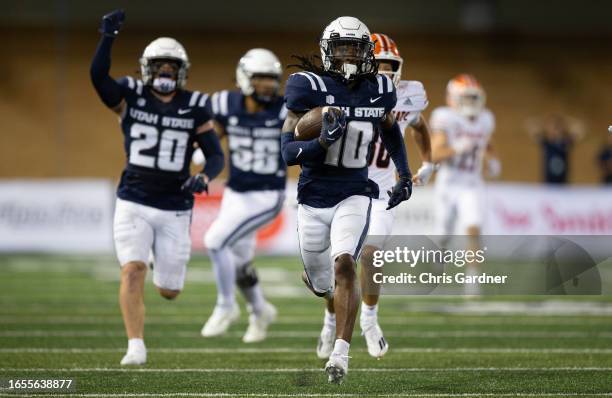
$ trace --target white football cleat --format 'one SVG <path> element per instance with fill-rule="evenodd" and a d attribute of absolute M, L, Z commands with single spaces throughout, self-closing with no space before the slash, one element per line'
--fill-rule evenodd
<path fill-rule="evenodd" d="M 325 371 L 328 376 L 328 381 L 331 383 L 340 384 L 343 382 L 344 378 L 348 372 L 348 364 L 349 356 L 332 353 L 328 361 L 325 366 Z"/>
<path fill-rule="evenodd" d="M 224 334 L 232 323 L 236 322 L 239 318 L 240 312 L 238 305 L 236 303 L 230 310 L 216 305 L 213 312 L 201 330 L 201 335 L 204 337 L 215 337 Z"/>
<path fill-rule="evenodd" d="M 242 339 L 244 343 L 253 343 L 262 341 L 266 338 L 269 325 L 276 320 L 277 314 L 276 308 L 270 303 L 266 302 L 260 315 L 258 315 L 252 312 L 252 308 L 249 308 L 250 315 L 249 316 L 249 325 Z"/>
<path fill-rule="evenodd" d="M 380 358 L 385 355 L 389 348 L 389 346 L 377 321 L 373 319 L 373 322 L 359 322 L 362 330 L 362 334 L 365 338 L 369 355 L 376 358 Z"/>
<path fill-rule="evenodd" d="M 147 355 L 146 350 L 131 350 L 133 351 L 128 350 L 128 351 L 122 359 L 120 363 L 121 366 L 130 365 L 144 365 L 146 362 L 146 357 Z"/>
<path fill-rule="evenodd" d="M 328 359 L 332 353 L 334 345 L 336 338 L 336 332 L 335 328 L 329 328 L 324 325 L 319 337 L 317 347 L 316 353 L 318 358 L 323 359 Z"/>

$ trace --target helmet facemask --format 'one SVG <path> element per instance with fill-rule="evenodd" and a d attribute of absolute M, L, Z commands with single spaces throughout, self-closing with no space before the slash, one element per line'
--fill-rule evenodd
<path fill-rule="evenodd" d="M 368 37 L 362 38 L 345 38 L 335 37 L 333 33 L 330 38 L 321 40 L 320 45 L 324 69 L 328 72 L 340 76 L 346 81 L 352 81 L 366 74 L 371 74 L 376 72 L 376 65 L 373 52 L 373 44 Z"/>
<path fill-rule="evenodd" d="M 276 75 L 268 74 L 255 74 L 250 78 L 251 85 L 253 89 L 251 96 L 256 102 L 266 105 L 272 103 L 278 96 L 278 92 L 280 88 L 280 76 Z M 272 82 L 272 90 L 269 91 L 265 90 L 261 90 L 258 94 L 257 86 L 261 84 L 265 84 L 264 81 Z"/>
<path fill-rule="evenodd" d="M 463 92 L 455 96 L 449 101 L 451 106 L 464 116 L 469 118 L 477 116 L 484 108 L 486 101 L 485 93 L 482 90 L 474 88 L 463 89 Z"/>
<path fill-rule="evenodd" d="M 381 59 L 377 58 L 378 74 L 385 75 L 389 77 L 397 87 L 401 79 L 401 65 L 402 65 L 401 61 L 386 59 Z M 380 68 L 380 64 L 389 64 L 392 70 L 383 70 L 387 68 Z"/>
<path fill-rule="evenodd" d="M 182 89 L 186 83 L 187 77 L 187 72 L 190 66 L 189 60 L 186 52 L 183 46 L 173 38 L 162 37 L 153 41 L 146 47 L 140 60 L 142 80 L 145 85 L 151 86 L 154 91 L 160 94 L 169 94 L 178 89 Z M 171 71 L 164 65 L 170 65 Z"/>
<path fill-rule="evenodd" d="M 147 80 L 143 78 L 147 83 L 151 85 L 152 89 L 160 94 L 169 94 L 175 91 L 177 88 L 179 80 L 185 80 L 186 77 L 180 78 L 181 74 L 186 75 L 182 61 L 176 59 L 166 58 L 154 58 L 146 60 L 146 67 L 148 76 Z"/>
<path fill-rule="evenodd" d="M 474 76 L 467 74 L 460 74 L 450 80 L 447 86 L 447 104 L 452 108 L 465 117 L 472 118 L 478 116 L 484 108 L 486 103 L 486 93 Z"/>

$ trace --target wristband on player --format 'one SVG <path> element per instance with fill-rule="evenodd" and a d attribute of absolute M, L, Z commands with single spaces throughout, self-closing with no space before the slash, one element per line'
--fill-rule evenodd
<path fill-rule="evenodd" d="M 416 179 L 415 183 L 418 185 L 423 185 L 427 184 L 429 180 L 435 169 L 435 165 L 433 163 L 424 161 L 421 166 L 418 170 L 416 174 Z"/>

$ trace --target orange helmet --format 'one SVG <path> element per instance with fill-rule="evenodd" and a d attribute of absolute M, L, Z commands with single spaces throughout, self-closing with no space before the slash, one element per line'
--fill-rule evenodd
<path fill-rule="evenodd" d="M 403 60 L 395 43 L 389 36 L 381 33 L 371 33 L 371 39 L 375 46 L 374 49 L 374 56 L 377 61 L 390 61 L 392 65 L 392 72 L 384 71 L 378 73 L 388 75 L 393 81 L 396 86 L 401 78 L 401 73 Z"/>
<path fill-rule="evenodd" d="M 459 74 L 448 82 L 446 90 L 446 101 L 449 106 L 465 116 L 469 117 L 473 117 L 479 114 L 484 108 L 486 101 L 486 96 L 485 92 L 480 84 L 473 75 L 466 74 Z"/>

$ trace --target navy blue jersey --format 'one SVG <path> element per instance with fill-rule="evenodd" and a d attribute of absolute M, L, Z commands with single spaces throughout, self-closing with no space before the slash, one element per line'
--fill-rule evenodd
<path fill-rule="evenodd" d="M 193 204 L 193 194 L 181 190 L 181 185 L 190 175 L 190 163 L 194 147 L 194 141 L 197 128 L 212 118 L 205 106 L 207 95 L 180 89 L 169 103 L 164 103 L 154 96 L 149 87 L 131 77 L 124 77 L 118 81 L 126 104 L 125 110 L 121 117 L 121 125 L 124 138 L 124 147 L 127 158 L 127 164 L 122 174 L 117 193 L 118 198 L 165 210 L 184 210 L 191 209 Z"/>
<path fill-rule="evenodd" d="M 347 129 L 343 137 L 328 148 L 327 153 L 317 160 L 303 163 L 298 185 L 298 202 L 314 207 L 322 208 L 331 207 L 352 195 L 363 195 L 374 198 L 378 197 L 378 186 L 368 178 L 367 161 L 374 136 L 386 114 L 396 106 L 396 94 L 394 85 L 388 77 L 381 75 L 368 79 L 363 79 L 354 87 L 350 88 L 345 84 L 329 76 L 320 76 L 311 72 L 299 72 L 290 75 L 285 88 L 285 101 L 288 109 L 297 113 L 305 112 L 319 106 L 333 106 L 343 108 L 347 118 Z"/>
<path fill-rule="evenodd" d="M 223 126 L 228 138 L 230 171 L 227 186 L 236 191 L 241 192 L 263 190 L 281 190 L 285 188 L 286 178 L 286 166 L 282 158 L 280 147 L 280 137 L 282 128 L 287 112 L 281 96 L 261 111 L 256 113 L 248 113 L 245 107 L 243 94 L 239 90 L 231 91 L 224 90 L 213 94 L 208 102 L 208 107 L 216 121 Z"/>

